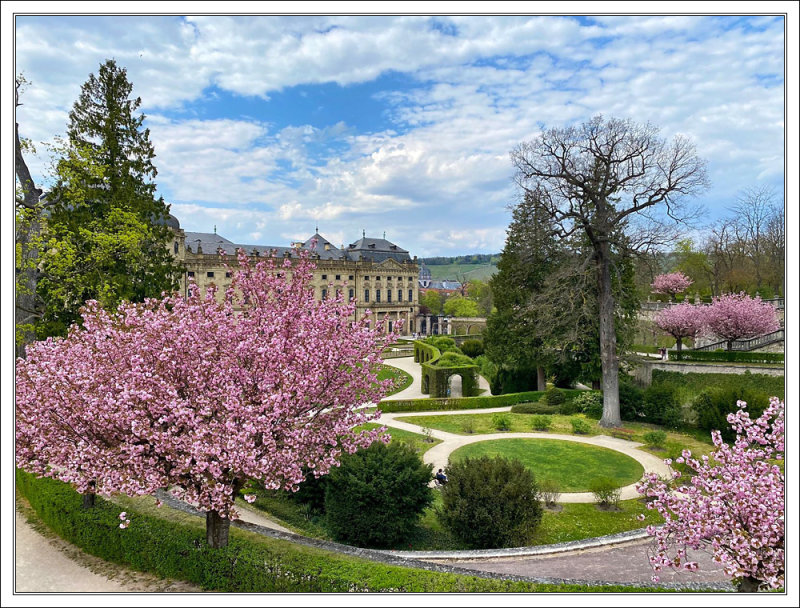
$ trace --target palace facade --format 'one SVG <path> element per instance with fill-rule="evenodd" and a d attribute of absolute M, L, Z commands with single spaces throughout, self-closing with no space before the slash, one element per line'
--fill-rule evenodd
<path fill-rule="evenodd" d="M 225 262 L 234 269 L 237 264 L 234 256 L 239 249 L 254 257 L 273 256 L 278 259 L 298 260 L 300 250 L 311 250 L 310 257 L 316 266 L 312 283 L 315 295 L 320 300 L 331 297 L 339 290 L 356 302 L 356 316 L 360 318 L 368 308 L 374 314 L 370 322 L 386 317 L 388 321 L 386 330 L 391 331 L 399 320 L 403 321 L 402 334 L 409 334 L 418 331 L 419 298 L 418 267 L 416 256 L 412 258 L 407 251 L 383 238 L 370 238 L 362 234 L 362 238 L 348 245 L 337 248 L 317 232 L 303 242 L 293 243 L 290 247 L 238 244 L 215 233 L 191 232 L 184 231 L 175 217 L 170 215 L 166 222 L 174 233 L 174 241 L 170 246 L 171 252 L 185 268 L 181 288 L 185 294 L 190 283 L 194 282 L 203 290 L 213 284 L 218 288 L 220 298 L 231 281 L 231 271 L 226 269 Z M 220 255 L 222 250 L 228 255 L 224 262 Z M 312 249 L 314 239 L 317 246 Z"/>

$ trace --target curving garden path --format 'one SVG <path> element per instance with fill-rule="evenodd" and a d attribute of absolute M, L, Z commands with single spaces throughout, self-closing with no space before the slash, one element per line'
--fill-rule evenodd
<path fill-rule="evenodd" d="M 499 433 L 472 435 L 461 435 L 438 430 L 431 430 L 430 436 L 443 442 L 426 451 L 423 457 L 424 462 L 432 464 L 435 470 L 446 467 L 451 453 L 463 446 L 477 442 L 516 438 L 533 439 L 549 439 L 576 442 L 614 450 L 633 458 L 643 466 L 645 474 L 650 472 L 669 477 L 670 471 L 661 458 L 637 449 L 644 444 L 602 435 L 587 437 L 572 435 L 533 432 L 529 433 Z M 485 413 L 508 412 L 510 407 L 497 408 L 401 413 L 384 413 L 375 422 L 391 427 L 423 435 L 423 427 L 401 420 L 405 417 L 437 415 L 451 415 Z M 387 398 L 389 400 L 427 398 L 421 391 L 421 372 L 419 364 L 410 357 L 390 360 L 387 364 L 399 368 L 411 375 L 412 383 L 409 387 Z M 589 492 L 561 493 L 560 502 L 569 503 L 594 503 L 594 496 Z M 625 500 L 640 497 L 633 484 L 621 488 L 621 499 Z M 479 387 L 488 389 L 488 383 L 484 378 L 479 376 Z"/>
<path fill-rule="evenodd" d="M 646 558 L 647 541 L 631 535 L 626 543 L 619 541 L 579 543 L 572 548 L 564 547 L 502 555 L 502 549 L 494 556 L 479 552 L 452 552 L 448 555 L 423 555 L 417 552 L 391 552 L 396 556 L 454 565 L 483 572 L 529 577 L 563 579 L 574 581 L 602 581 L 632 584 L 649 583 L 652 572 Z M 81 592 L 200 591 L 187 583 L 166 581 L 98 560 L 61 540 L 34 530 L 24 517 L 16 513 L 16 561 L 15 592 Z M 667 473 L 666 466 L 656 457 L 636 449 L 641 444 L 605 436 L 587 437 L 538 433 L 500 433 L 466 436 L 434 430 L 430 434 L 443 442 L 426 452 L 425 461 L 444 469 L 451 451 L 473 442 L 517 437 L 558 439 L 579 442 L 617 450 L 639 461 L 648 472 Z M 729 579 L 707 554 L 692 551 L 690 557 L 701 564 L 698 573 L 662 573 L 662 582 L 683 587 L 714 585 L 718 588 L 728 588 Z M 419 366 L 411 358 L 393 359 L 387 363 L 410 373 L 414 381 L 408 388 L 386 399 L 407 399 L 422 398 Z M 378 422 L 390 427 L 421 433 L 422 427 L 403 421 L 403 417 L 427 414 L 422 412 L 399 414 L 383 414 Z M 241 519 L 281 532 L 286 529 L 256 512 L 246 508 L 241 510 Z M 435 415 L 504 412 L 510 407 L 491 409 L 429 412 Z M 561 502 L 591 502 L 590 493 L 563 493 Z M 632 486 L 626 486 L 621 497 L 630 499 Z M 488 388 L 488 383 L 481 377 L 481 388 Z"/>

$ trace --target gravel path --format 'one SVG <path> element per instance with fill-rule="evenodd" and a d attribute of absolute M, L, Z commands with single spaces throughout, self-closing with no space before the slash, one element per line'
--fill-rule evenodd
<path fill-rule="evenodd" d="M 204 590 L 185 582 L 163 579 L 147 573 L 138 572 L 103 560 L 85 553 L 73 545 L 47 531 L 41 533 L 30 524 L 25 515 L 17 511 L 15 515 L 15 568 L 14 589 L 15 593 L 80 592 L 117 593 L 124 592 L 200 592 Z M 39 522 L 37 528 L 44 526 Z"/>

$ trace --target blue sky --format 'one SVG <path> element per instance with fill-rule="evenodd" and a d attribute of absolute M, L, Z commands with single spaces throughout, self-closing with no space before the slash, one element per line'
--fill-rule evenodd
<path fill-rule="evenodd" d="M 664 138 L 687 134 L 707 161 L 711 187 L 695 200 L 704 208 L 704 223 L 726 214 L 744 188 L 767 186 L 784 196 L 784 23 L 781 17 L 665 16 L 618 17 L 382 16 L 110 16 L 100 17 L 16 17 L 16 70 L 31 80 L 18 113 L 21 133 L 36 143 L 40 154 L 29 163 L 39 179 L 46 182 L 48 160 L 42 143 L 65 131 L 68 113 L 89 73 L 108 57 L 125 67 L 139 97 L 157 153 L 158 188 L 186 230 L 216 231 L 239 243 L 283 245 L 311 234 L 316 226 L 334 244 L 353 242 L 360 234 L 383 235 L 418 256 L 495 252 L 502 248 L 515 192 L 509 150 L 548 127 L 579 123 L 599 114 L 658 124 Z"/>

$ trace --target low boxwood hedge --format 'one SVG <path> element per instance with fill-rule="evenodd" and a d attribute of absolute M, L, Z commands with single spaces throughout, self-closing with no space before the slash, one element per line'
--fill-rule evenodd
<path fill-rule="evenodd" d="M 729 351 L 690 351 L 670 351 L 669 356 L 673 361 L 720 362 L 759 363 L 766 363 L 777 364 L 784 363 L 785 358 L 784 353 L 771 353 L 751 352 Z"/>
<path fill-rule="evenodd" d="M 94 508 L 82 509 L 80 496 L 69 485 L 50 479 L 41 479 L 19 470 L 16 476 L 17 488 L 45 523 L 60 536 L 85 551 L 106 560 L 166 577 L 188 581 L 208 590 L 230 592 L 341 592 L 364 591 L 435 592 L 524 592 L 655 591 L 653 587 L 562 585 L 503 580 L 402 567 L 300 545 L 232 528 L 229 545 L 222 549 L 210 549 L 206 544 L 202 518 L 197 518 L 198 526 L 163 519 L 127 509 L 130 527 L 123 530 L 119 528 L 120 507 L 98 497 Z"/>
<path fill-rule="evenodd" d="M 524 403 L 538 402 L 545 392 L 539 391 L 528 391 L 517 393 L 510 393 L 501 395 L 454 398 L 430 398 L 411 400 L 389 400 L 381 401 L 378 405 L 378 409 L 385 413 L 458 410 L 463 409 L 480 409 L 513 406 Z M 559 389 L 570 400 L 576 395 L 584 391 L 577 389 Z"/>

